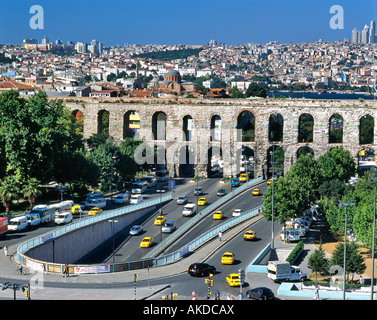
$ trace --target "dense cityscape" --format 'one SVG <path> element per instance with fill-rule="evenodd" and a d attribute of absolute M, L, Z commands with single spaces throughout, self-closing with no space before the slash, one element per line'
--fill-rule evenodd
<path fill-rule="evenodd" d="M 250 308 L 249 300 L 269 300 L 265 306 L 278 300 L 297 302 L 316 300 L 377 300 L 375 254 L 376 194 L 377 178 L 376 153 L 377 41 L 375 19 L 367 23 L 349 28 L 349 36 L 337 41 L 286 42 L 274 40 L 228 44 L 210 33 L 206 43 L 188 44 L 110 44 L 98 34 L 90 41 L 77 31 L 71 41 L 50 38 L 48 27 L 41 39 L 31 32 L 19 43 L 0 45 L 0 268 L 0 300 L 115 300 L 128 301 L 135 315 L 171 317 L 207 315 L 227 316 L 245 314 Z M 340 14 L 341 7 L 334 5 L 329 12 Z M 338 26 L 343 19 L 336 15 Z M 329 25 L 334 31 L 334 20 Z M 238 304 L 233 300 L 246 300 Z"/>

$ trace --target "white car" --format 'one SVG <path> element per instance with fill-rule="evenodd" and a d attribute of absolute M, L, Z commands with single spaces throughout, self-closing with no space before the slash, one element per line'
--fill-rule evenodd
<path fill-rule="evenodd" d="M 241 214 L 242 209 L 234 209 L 232 215 L 234 217 L 242 215 Z"/>

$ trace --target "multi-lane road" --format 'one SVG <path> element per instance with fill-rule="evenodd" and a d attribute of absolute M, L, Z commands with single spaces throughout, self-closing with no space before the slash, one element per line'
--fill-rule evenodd
<path fill-rule="evenodd" d="M 252 225 L 252 230 L 257 233 L 257 240 L 248 242 L 243 240 L 242 233 L 223 245 L 219 251 L 214 253 L 206 262 L 215 266 L 217 270 L 214 276 L 214 285 L 213 290 L 217 290 L 235 295 L 239 292 L 240 288 L 230 288 L 225 281 L 226 274 L 237 273 L 239 269 L 247 266 L 271 239 L 271 224 L 263 219 Z M 160 233 L 160 227 L 154 225 L 154 220 L 158 213 L 158 209 L 142 220 L 137 222 L 143 226 L 144 234 L 137 236 L 130 236 L 128 227 L 117 235 L 115 258 L 115 262 L 120 262 L 137 260 L 143 257 L 149 249 L 139 248 L 140 240 L 145 236 L 151 236 L 155 238 L 156 245 L 168 235 Z M 208 289 L 203 278 L 194 278 L 185 273 L 168 279 L 153 280 L 157 283 L 167 283 L 171 285 L 173 290 L 182 296 L 195 289 L 200 294 L 204 296 Z M 217 209 L 225 213 L 225 219 L 231 218 L 234 209 L 238 208 L 244 211 L 250 210 L 261 205 L 263 201 L 262 195 L 254 197 L 251 193 L 251 188 L 234 197 Z M 213 220 L 212 213 L 204 218 L 193 228 L 165 251 L 170 252 L 178 249 L 217 224 L 221 223 L 225 220 Z M 216 194 L 219 188 L 224 188 L 230 193 L 231 189 L 229 184 L 220 184 L 220 179 L 213 178 L 200 181 L 199 186 L 203 187 L 204 195 L 210 204 L 214 202 L 219 198 Z M 22 242 L 30 238 L 46 232 L 57 227 L 51 224 L 16 234 L 8 234 L 6 240 L 8 247 Z M 163 213 L 168 220 L 174 220 L 178 227 L 191 218 L 182 216 L 183 205 L 178 205 L 174 199 L 163 207 Z M 111 244 L 100 249 L 90 257 L 88 263 L 104 263 L 107 259 L 110 263 L 113 258 Z M 190 202 L 196 203 L 197 198 L 194 194 L 195 183 L 185 183 L 177 188 L 176 196 L 184 194 L 188 196 Z M 233 252 L 236 256 L 236 261 L 234 265 L 224 265 L 220 264 L 221 255 L 226 251 Z M 146 195 L 147 199 L 159 197 L 159 193 L 149 191 Z M 266 191 L 267 186 L 265 182 L 258 185 L 262 194 Z M 244 290 L 250 285 L 245 283 Z M 199 207 L 199 211 L 205 207 Z M 93 258 L 97 255 L 97 261 Z"/>

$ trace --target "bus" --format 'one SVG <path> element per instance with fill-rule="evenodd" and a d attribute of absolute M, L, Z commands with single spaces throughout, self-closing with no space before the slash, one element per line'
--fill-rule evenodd
<path fill-rule="evenodd" d="M 168 180 L 169 178 L 169 171 L 165 169 L 164 170 L 160 170 L 156 171 L 157 182 L 158 181 L 159 181 L 163 182 Z"/>
<path fill-rule="evenodd" d="M 30 213 L 35 213 L 39 214 L 41 222 L 42 223 L 53 222 L 55 218 L 55 214 L 56 208 L 53 206 L 43 205 L 34 206 Z"/>
<path fill-rule="evenodd" d="M 148 187 L 148 183 L 145 181 L 137 181 L 133 183 L 132 184 L 132 193 L 136 193 L 140 194 L 146 192 Z"/>
<path fill-rule="evenodd" d="M 97 198 L 103 198 L 105 197 L 103 193 L 101 192 L 92 192 L 94 193 L 90 193 L 85 196 L 85 201 L 89 201 Z"/>

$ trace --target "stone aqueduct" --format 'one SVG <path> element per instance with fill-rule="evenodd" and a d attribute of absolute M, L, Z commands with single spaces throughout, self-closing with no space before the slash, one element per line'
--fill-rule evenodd
<path fill-rule="evenodd" d="M 377 102 L 370 100 L 366 101 L 344 100 L 316 100 L 292 99 L 282 100 L 278 99 L 242 100 L 231 99 L 223 100 L 179 99 L 166 100 L 162 99 L 146 99 L 118 98 L 102 100 L 80 98 L 72 100 L 66 100 L 65 105 L 75 113 L 80 110 L 84 118 L 83 131 L 86 138 L 99 131 L 99 115 L 105 111 L 109 113 L 109 135 L 119 142 L 124 138 L 124 129 L 127 124 L 126 115 L 136 111 L 140 117 L 139 137 L 144 141 L 166 150 L 166 168 L 176 176 L 180 176 L 180 167 L 188 159 L 193 165 L 195 175 L 208 176 L 207 154 L 215 149 L 221 148 L 224 165 L 224 176 L 234 175 L 237 171 L 241 152 L 242 148 L 249 148 L 253 151 L 255 163 L 255 177 L 265 175 L 268 168 L 269 151 L 273 144 L 282 148 L 284 152 L 284 168 L 285 172 L 296 161 L 298 149 L 305 146 L 311 148 L 316 158 L 334 147 L 342 147 L 350 152 L 357 164 L 359 151 L 365 149 L 376 150 L 377 134 L 374 128 L 374 119 L 377 112 Z M 245 111 L 251 112 L 255 118 L 254 141 L 242 141 L 237 130 L 238 117 Z M 300 116 L 304 114 L 311 114 L 313 122 L 312 142 L 299 142 L 298 137 Z M 269 138 L 269 123 L 270 115 L 280 114 L 283 120 L 283 140 L 278 142 L 272 142 Z M 341 143 L 329 143 L 329 136 L 330 118 L 336 114 L 343 118 L 343 138 Z M 360 144 L 359 137 L 360 120 L 366 116 L 370 116 L 373 120 L 372 124 L 373 136 L 369 144 Z M 217 130 L 218 137 L 214 139 L 214 119 L 221 120 L 221 133 Z M 162 125 L 155 120 L 158 113 L 165 115 Z M 192 119 L 189 130 L 187 119 Z M 181 156 L 189 153 L 189 157 Z"/>

